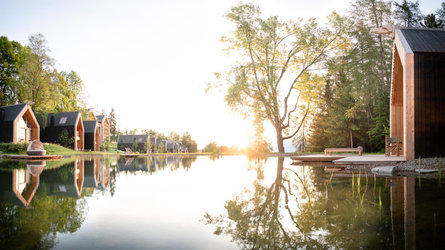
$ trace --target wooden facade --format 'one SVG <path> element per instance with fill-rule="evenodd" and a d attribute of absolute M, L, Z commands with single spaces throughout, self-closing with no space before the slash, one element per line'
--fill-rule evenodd
<path fill-rule="evenodd" d="M 71 146 L 74 150 L 79 151 L 84 151 L 84 128 L 81 113 L 78 111 L 74 112 L 68 112 L 54 113 L 48 114 L 47 125 L 44 131 L 44 136 L 42 137 L 42 141 L 49 142 L 58 143 L 58 141 L 63 132 L 63 131 L 67 131 L 70 138 L 73 138 L 73 142 Z"/>
<path fill-rule="evenodd" d="M 445 33 L 445 29 L 434 29 L 404 28 L 394 30 L 393 67 L 391 92 L 390 127 L 390 136 L 395 137 L 403 143 L 402 153 L 407 161 L 415 158 L 441 156 L 445 155 Z"/>
<path fill-rule="evenodd" d="M 110 137 L 110 126 L 108 117 L 104 115 L 98 115 L 96 116 L 99 123 L 99 131 L 101 143 L 103 141 L 108 141 Z"/>
<path fill-rule="evenodd" d="M 12 105 L 0 107 L 0 142 L 4 142 L 21 143 L 27 142 L 38 139 L 40 140 L 40 126 L 32 110 L 31 111 L 30 103 L 24 103 L 20 104 Z"/>
<path fill-rule="evenodd" d="M 129 148 L 133 151 L 137 151 L 141 153 L 147 153 L 148 149 L 146 149 L 146 146 L 150 139 L 151 138 L 147 135 L 120 135 L 118 138 L 117 145 L 117 149 L 125 152 L 125 148 Z M 136 148 L 132 147 L 136 144 Z"/>
<path fill-rule="evenodd" d="M 94 121 L 83 121 L 84 131 L 85 146 L 84 148 L 85 150 L 98 151 L 100 150 L 100 143 L 99 128 L 98 123 L 95 119 Z"/>

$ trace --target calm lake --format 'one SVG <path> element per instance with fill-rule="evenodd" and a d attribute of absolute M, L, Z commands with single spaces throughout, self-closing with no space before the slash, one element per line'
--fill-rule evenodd
<path fill-rule="evenodd" d="M 366 249 L 443 248 L 445 244 L 445 182 L 436 176 L 422 177 L 377 177 L 360 173 L 352 176 L 327 173 L 324 166 L 295 166 L 289 158 L 249 159 L 243 156 L 227 156 L 219 158 L 199 157 L 170 157 L 120 158 L 74 158 L 60 162 L 0 162 L 0 249 L 54 248 L 59 249 L 290 249 L 303 248 Z"/>

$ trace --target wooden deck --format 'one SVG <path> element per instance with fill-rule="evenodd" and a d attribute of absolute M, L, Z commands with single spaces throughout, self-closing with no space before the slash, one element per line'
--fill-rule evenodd
<path fill-rule="evenodd" d="M 337 165 L 359 165 L 380 164 L 393 164 L 399 162 L 404 162 L 405 160 L 403 156 L 398 157 L 394 156 L 385 157 L 384 155 L 366 155 L 360 156 L 348 154 L 338 154 L 336 155 L 332 155 L 328 156 L 322 155 L 306 155 L 291 157 L 291 159 L 295 161 L 306 162 L 332 162 Z"/>
<path fill-rule="evenodd" d="M 405 160 L 403 156 L 389 156 L 387 157 L 383 155 L 366 155 L 362 156 L 353 156 L 340 159 L 332 161 L 337 165 L 361 165 L 380 164 L 394 164 L 400 162 L 404 162 Z"/>
<path fill-rule="evenodd" d="M 5 158 L 9 160 L 57 160 L 62 158 L 64 156 L 60 155 L 4 155 Z"/>
<path fill-rule="evenodd" d="M 348 155 L 343 154 L 331 155 L 326 156 L 324 155 L 318 154 L 316 155 L 304 155 L 291 157 L 292 160 L 304 162 L 332 162 L 335 160 L 341 159 L 353 155 L 348 154 Z"/>

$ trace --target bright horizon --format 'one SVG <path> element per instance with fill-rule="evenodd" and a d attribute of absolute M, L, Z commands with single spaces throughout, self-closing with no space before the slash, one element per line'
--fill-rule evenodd
<path fill-rule="evenodd" d="M 205 95 L 204 91 L 206 83 L 214 80 L 213 73 L 227 71 L 234 60 L 223 51 L 224 45 L 220 41 L 221 36 L 228 35 L 233 28 L 224 15 L 233 6 L 243 1 L 234 0 L 220 1 L 206 1 L 202 0 L 184 1 L 177 0 L 165 1 L 105 1 L 52 1 L 48 0 L 30 1 L 0 1 L 0 35 L 27 45 L 29 36 L 38 33 L 43 34 L 48 42 L 49 55 L 56 60 L 55 67 L 59 70 L 76 71 L 83 81 L 87 96 L 87 108 L 94 108 L 96 112 L 103 110 L 110 111 L 113 106 L 116 112 L 118 127 L 122 129 L 152 129 L 167 134 L 172 131 L 181 134 L 188 131 L 201 149 L 213 139 L 219 145 L 246 147 L 254 129 L 250 120 L 243 120 L 240 114 L 233 112 L 224 104 L 224 93 L 213 90 Z M 259 0 L 250 2 L 259 6 L 266 16 L 275 15 L 284 18 L 303 18 L 316 17 L 321 26 L 326 16 L 334 10 L 343 15 L 349 6 L 349 0 L 281 0 L 275 1 Z M 440 7 L 440 2 L 429 0 L 420 2 L 420 8 L 423 14 L 428 14 Z M 275 149 L 274 131 L 266 125 L 266 137 L 272 142 Z M 287 151 L 292 150 L 287 143 Z"/>

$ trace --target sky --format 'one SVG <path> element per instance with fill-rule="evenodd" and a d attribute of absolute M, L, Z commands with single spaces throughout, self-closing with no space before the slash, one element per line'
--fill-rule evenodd
<path fill-rule="evenodd" d="M 229 145 L 246 146 L 253 132 L 252 122 L 233 111 L 225 105 L 223 92 L 215 90 L 205 94 L 206 83 L 214 82 L 214 72 L 223 72 L 229 69 L 234 60 L 223 50 L 224 46 L 220 41 L 221 36 L 228 35 L 234 28 L 224 16 L 232 6 L 245 1 L 231 0 L 166 0 L 162 1 L 142 0 L 31 0 L 27 1 L 17 0 L 6 1 L 0 0 L 0 35 L 26 45 L 31 34 L 42 33 L 48 42 L 51 57 L 55 59 L 57 70 L 74 71 L 82 78 L 87 96 L 87 106 L 98 111 L 115 109 L 118 127 L 122 129 L 152 129 L 167 134 L 172 131 L 181 134 L 187 131 L 198 143 L 200 149 L 212 140 L 216 141 L 218 145 Z M 285 18 L 303 18 L 316 17 L 320 23 L 324 23 L 324 17 L 334 10 L 340 13 L 346 13 L 350 0 L 254 0 L 249 2 L 259 5 L 265 16 L 275 15 Z M 440 0 L 420 0 L 420 8 L 423 14 L 432 13 L 440 6 Z M 274 143 L 274 131 L 266 125 L 266 137 Z M 286 147 L 287 152 L 293 149 L 288 143 Z"/>

